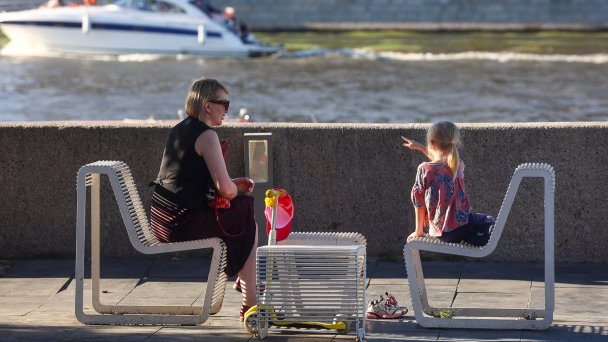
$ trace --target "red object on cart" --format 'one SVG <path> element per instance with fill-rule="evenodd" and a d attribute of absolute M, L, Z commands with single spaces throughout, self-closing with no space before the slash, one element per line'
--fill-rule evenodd
<path fill-rule="evenodd" d="M 292 225 L 292 220 L 294 213 L 294 207 L 292 199 L 288 192 L 283 189 L 275 188 L 271 189 L 280 192 L 278 199 L 276 225 L 276 241 L 280 241 L 286 239 L 289 235 Z M 264 212 L 266 219 L 266 230 L 267 234 L 270 234 L 272 218 L 272 207 L 267 206 Z"/>

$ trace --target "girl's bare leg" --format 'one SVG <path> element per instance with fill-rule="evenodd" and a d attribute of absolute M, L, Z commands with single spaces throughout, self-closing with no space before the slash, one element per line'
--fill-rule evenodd
<path fill-rule="evenodd" d="M 257 223 L 256 225 L 256 231 L 254 244 L 249 256 L 247 260 L 241 269 L 238 274 L 242 290 L 243 298 L 243 305 L 251 307 L 251 306 L 256 305 L 256 296 L 255 292 L 256 278 L 256 256 L 258 241 L 258 234 Z"/>

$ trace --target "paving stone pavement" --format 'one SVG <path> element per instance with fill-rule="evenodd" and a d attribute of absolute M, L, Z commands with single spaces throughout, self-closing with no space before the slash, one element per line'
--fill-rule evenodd
<path fill-rule="evenodd" d="M 256 341 L 256 337 L 246 332 L 239 321 L 240 295 L 232 289 L 229 281 L 222 310 L 200 326 L 89 326 L 79 323 L 74 316 L 74 262 L 70 260 L 30 260 L 0 261 L 0 341 L 246 341 Z M 401 305 L 406 305 L 410 310 L 404 318 L 396 320 L 366 320 L 366 339 L 372 341 L 608 341 L 608 264 L 556 264 L 556 304 L 553 325 L 545 331 L 445 329 L 428 329 L 418 326 L 414 319 L 405 268 L 403 261 L 383 261 L 370 258 L 367 265 L 367 299 L 372 299 L 388 291 L 395 295 Z M 483 307 L 544 307 L 543 264 L 527 264 L 470 262 L 423 262 L 431 305 L 447 307 L 461 305 Z M 102 260 L 101 301 L 107 304 L 170 304 L 191 305 L 201 300 L 209 265 L 206 259 L 157 258 L 136 260 Z M 271 328 L 267 341 L 355 341 L 354 332 L 342 335 L 326 330 Z M 85 306 L 90 310 L 90 281 L 85 281 Z"/>

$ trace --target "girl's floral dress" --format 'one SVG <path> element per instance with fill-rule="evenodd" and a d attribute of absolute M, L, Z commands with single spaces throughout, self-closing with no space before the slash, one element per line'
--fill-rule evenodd
<path fill-rule="evenodd" d="M 441 236 L 443 232 L 448 232 L 468 223 L 469 215 L 471 211 L 471 205 L 465 191 L 464 180 L 464 162 L 460 161 L 456 178 L 453 179 L 449 168 L 446 163 L 425 162 L 420 164 L 418 168 L 415 183 L 411 192 L 411 198 L 414 206 L 418 208 L 425 208 L 425 222 L 424 226 L 428 231 L 431 236 Z"/>

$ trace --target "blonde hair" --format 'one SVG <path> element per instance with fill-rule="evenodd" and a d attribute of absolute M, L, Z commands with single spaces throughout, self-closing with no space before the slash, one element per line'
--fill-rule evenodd
<path fill-rule="evenodd" d="M 458 149 L 461 145 L 459 128 L 454 123 L 447 121 L 442 121 L 433 124 L 429 129 L 427 133 L 427 144 L 430 145 L 431 139 L 437 148 L 447 157 L 446 160 L 449 168 L 452 173 L 452 177 L 455 179 L 457 175 L 459 163 L 460 161 Z"/>
<path fill-rule="evenodd" d="M 230 94 L 225 86 L 219 80 L 201 78 L 193 82 L 186 97 L 185 104 L 185 112 L 190 116 L 196 118 L 202 112 L 204 104 L 209 101 L 213 100 L 219 90 L 223 90 L 226 94 Z"/>

